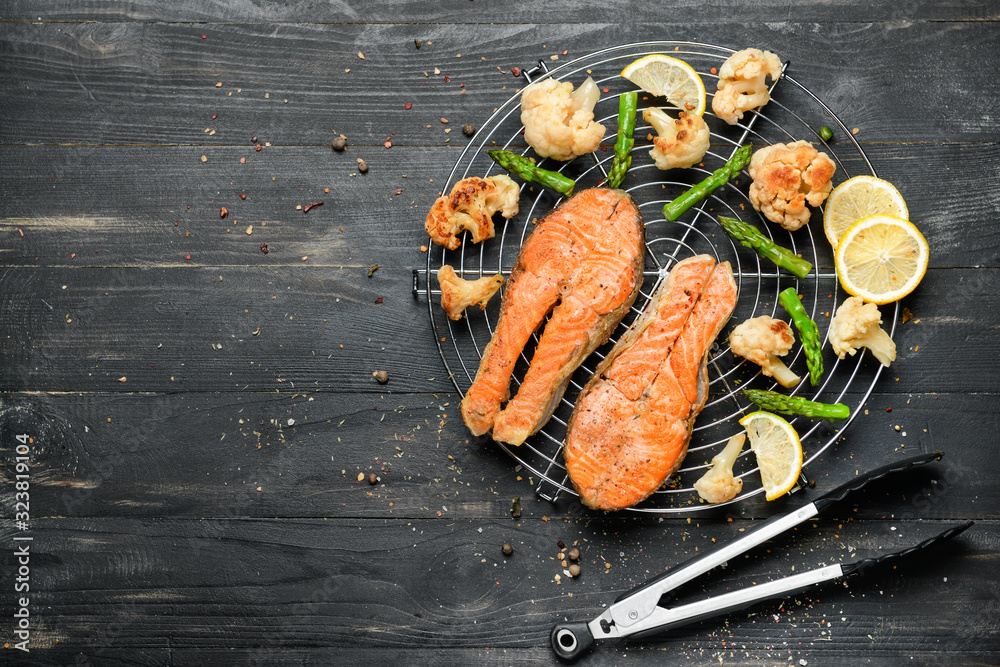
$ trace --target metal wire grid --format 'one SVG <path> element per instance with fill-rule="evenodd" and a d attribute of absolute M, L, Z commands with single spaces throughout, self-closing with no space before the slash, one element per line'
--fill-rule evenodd
<path fill-rule="evenodd" d="M 791 235 L 756 214 L 736 178 L 675 223 L 666 222 L 659 211 L 665 203 L 721 165 L 741 143 L 769 144 L 806 138 L 819 145 L 837 163 L 836 183 L 859 173 L 876 174 L 870 162 L 843 122 L 814 94 L 786 73 L 776 84 L 775 95 L 761 113 L 751 112 L 734 128 L 706 112 L 713 144 L 700 165 L 688 170 L 659 171 L 647 156 L 649 145 L 644 138 L 653 128 L 637 125 L 632 167 L 623 186 L 637 202 L 646 222 L 646 268 L 640 296 L 607 344 L 593 353 L 572 377 L 568 390 L 549 422 L 519 448 L 497 443 L 534 477 L 536 495 L 554 502 L 564 495 L 576 495 L 562 461 L 563 435 L 577 395 L 600 361 L 635 317 L 642 312 L 665 273 L 680 259 L 704 252 L 732 264 L 739 291 L 737 307 L 709 356 L 709 399 L 695 424 L 685 464 L 665 487 L 632 511 L 682 514 L 716 507 L 699 502 L 691 485 L 702 474 L 710 459 L 733 434 L 742 431 L 738 418 L 756 408 L 737 392 L 746 387 L 775 388 L 756 365 L 734 356 L 726 343 L 731 328 L 748 318 L 766 315 L 790 321 L 776 301 L 780 290 L 795 285 L 807 310 L 827 336 L 832 313 L 845 296 L 839 286 L 828 242 L 816 221 Z M 521 189 L 521 212 L 501 226 L 495 238 L 475 246 L 467 239 L 456 252 L 430 246 L 425 271 L 414 271 L 414 293 L 426 295 L 432 331 L 441 357 L 457 390 L 462 394 L 474 380 L 483 348 L 493 333 L 500 295 L 483 312 L 470 309 L 459 323 L 441 316 L 438 306 L 440 292 L 431 285 L 437 267 L 450 263 L 460 276 L 472 279 L 497 273 L 507 276 L 533 223 L 562 199 L 542 188 L 525 183 Z M 663 41 L 628 44 L 598 51 L 548 71 L 544 63 L 524 74 L 529 81 L 550 77 L 579 83 L 590 74 L 604 93 L 595 108 L 595 119 L 606 126 L 611 141 L 615 130 L 619 94 L 635 88 L 617 73 L 636 58 L 653 53 L 666 53 L 689 62 L 704 80 L 710 97 L 718 77 L 711 72 L 735 51 L 729 48 L 692 42 Z M 801 346 L 786 364 L 804 378 L 791 394 L 828 402 L 845 401 L 849 393 L 855 397 L 850 420 L 832 425 L 799 418 L 790 420 L 798 431 L 806 454 L 804 468 L 824 452 L 845 430 L 869 396 L 883 368 L 865 353 L 839 361 L 824 345 L 826 370 L 820 387 L 810 387 Z M 490 117 L 459 158 L 441 192 L 447 193 L 455 182 L 469 176 L 502 173 L 485 151 L 496 147 L 529 154 L 522 142 L 518 92 Z M 775 241 L 799 253 L 815 266 L 810 277 L 798 281 L 728 238 L 712 217 L 720 211 L 727 216 L 749 219 Z M 580 189 L 596 185 L 605 177 L 614 153 L 609 149 L 565 163 L 548 160 L 540 164 L 576 178 Z M 751 453 L 745 448 L 735 470 L 744 483 L 744 491 L 727 506 L 763 493 Z M 826 144 L 817 133 L 823 123 L 835 127 L 848 144 Z M 512 378 L 511 395 L 515 394 L 533 351 L 526 348 Z M 893 334 L 899 313 L 897 305 L 890 326 Z M 427 278 L 420 288 L 420 272 Z M 661 100 L 643 97 L 650 104 Z"/>

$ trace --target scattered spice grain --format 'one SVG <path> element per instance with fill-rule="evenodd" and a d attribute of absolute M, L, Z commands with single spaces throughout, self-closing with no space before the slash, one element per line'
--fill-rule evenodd
<path fill-rule="evenodd" d="M 514 551 L 512 545 L 508 543 L 504 543 L 502 546 L 502 552 L 504 556 L 508 557 L 512 555 Z"/>
<path fill-rule="evenodd" d="M 344 135 L 340 135 L 332 139 L 331 143 L 332 149 L 339 152 L 346 150 L 346 138 Z"/>
<path fill-rule="evenodd" d="M 383 370 L 378 370 L 373 373 L 373 377 L 381 384 L 385 384 L 388 382 L 389 378 L 387 371 Z"/>

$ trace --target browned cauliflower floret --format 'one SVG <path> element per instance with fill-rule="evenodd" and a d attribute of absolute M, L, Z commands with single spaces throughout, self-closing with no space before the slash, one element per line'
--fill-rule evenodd
<path fill-rule="evenodd" d="M 688 168 L 699 162 L 709 148 L 710 140 L 710 131 L 703 117 L 681 111 L 676 121 L 659 108 L 651 107 L 643 110 L 643 119 L 653 127 L 658 136 L 653 139 L 654 148 L 649 153 L 659 169 L 664 170 L 675 168 Z"/>
<path fill-rule="evenodd" d="M 887 368 L 896 357 L 896 347 L 890 336 L 880 327 L 881 317 L 878 307 L 874 304 L 866 304 L 861 297 L 849 297 L 839 308 L 831 321 L 829 339 L 833 350 L 841 360 L 848 354 L 855 355 L 858 348 L 865 347 Z"/>
<path fill-rule="evenodd" d="M 599 97 L 599 91 L 593 79 L 589 76 L 575 92 L 571 82 L 548 79 L 529 85 L 522 93 L 521 104 L 521 121 L 525 128 L 524 139 L 540 156 L 565 161 L 580 155 L 593 152 L 598 148 L 605 133 L 605 127 L 594 121 L 593 109 Z"/>
<path fill-rule="evenodd" d="M 778 383 L 787 388 L 795 387 L 801 380 L 777 357 L 786 355 L 794 342 L 794 337 L 789 326 L 786 322 L 766 316 L 762 316 L 744 321 L 731 332 L 729 340 L 733 353 L 761 366 L 763 374 L 774 378 Z"/>
<path fill-rule="evenodd" d="M 447 315 L 452 320 L 457 321 L 461 319 L 466 308 L 474 303 L 478 303 L 481 309 L 485 309 L 487 303 L 504 282 L 504 277 L 500 274 L 480 278 L 474 281 L 465 280 L 459 277 L 450 265 L 443 265 L 438 271 L 437 276 L 442 294 L 441 299 L 441 304 Z"/>
<path fill-rule="evenodd" d="M 745 112 L 764 105 L 771 99 L 764 78 L 777 79 L 781 74 L 781 60 L 773 53 L 754 48 L 749 48 L 735 53 L 727 59 L 719 70 L 718 89 L 712 100 L 713 113 L 730 125 L 735 125 Z"/>
<path fill-rule="evenodd" d="M 472 177 L 457 181 L 448 197 L 441 196 L 436 200 L 426 218 L 425 229 L 434 242 L 451 250 L 457 249 L 461 243 L 459 236 L 463 229 L 470 231 L 474 243 L 494 237 L 493 214 L 499 210 L 506 220 L 518 213 L 519 188 L 511 178 L 505 175 L 497 175 L 484 178 Z"/>
<path fill-rule="evenodd" d="M 781 143 L 761 148 L 754 153 L 749 166 L 749 174 L 753 180 L 749 189 L 749 197 L 754 208 L 764 214 L 766 218 L 791 231 L 797 230 L 809 221 L 811 213 L 806 204 L 819 207 L 831 191 L 831 182 L 836 166 L 826 153 L 818 152 L 808 141 L 800 140 L 786 145 Z"/>
<path fill-rule="evenodd" d="M 731 438 L 724 450 L 712 458 L 712 467 L 692 485 L 701 498 L 709 503 L 716 504 L 732 500 L 742 490 L 742 479 L 733 476 L 733 467 L 740 453 L 746 438 L 746 433 L 738 433 Z"/>

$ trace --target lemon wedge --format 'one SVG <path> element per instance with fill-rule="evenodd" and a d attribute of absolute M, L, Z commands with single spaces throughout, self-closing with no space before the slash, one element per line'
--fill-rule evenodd
<path fill-rule="evenodd" d="M 654 95 L 664 97 L 681 110 L 702 116 L 706 109 L 706 91 L 702 79 L 688 63 L 664 54 L 650 54 L 634 61 L 622 70 L 621 75 L 645 91 Z"/>
<path fill-rule="evenodd" d="M 750 448 L 755 454 L 767 500 L 773 500 L 785 494 L 794 487 L 801 472 L 803 457 L 800 439 L 794 429 L 783 417 L 764 411 L 759 411 L 748 414 L 739 421 L 745 429 L 750 442 Z"/>
<path fill-rule="evenodd" d="M 908 219 L 908 210 L 902 195 L 890 182 L 871 176 L 856 176 L 840 184 L 832 190 L 825 204 L 823 220 L 825 233 L 832 246 L 836 248 L 841 237 L 848 227 L 864 217 L 882 213 Z"/>
<path fill-rule="evenodd" d="M 835 255 L 835 263 L 841 285 L 850 295 L 863 297 L 864 301 L 880 305 L 897 301 L 913 291 L 925 275 L 929 259 L 929 247 L 926 240 L 917 228 L 908 220 L 888 214 L 876 214 L 861 219 L 849 227 L 840 238 Z"/>

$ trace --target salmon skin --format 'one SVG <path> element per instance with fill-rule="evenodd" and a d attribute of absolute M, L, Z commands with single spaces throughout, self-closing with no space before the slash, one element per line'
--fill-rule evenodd
<path fill-rule="evenodd" d="M 564 455 L 567 469 L 583 504 L 595 509 L 618 510 L 637 504 L 653 493 L 680 465 L 687 451 L 694 421 L 706 402 L 708 390 L 707 363 L 709 349 L 732 313 L 737 300 L 737 288 L 728 261 L 717 265 L 712 257 L 702 254 L 677 263 L 650 299 L 650 303 L 600 365 L 581 392 L 567 428 Z"/>
<path fill-rule="evenodd" d="M 523 244 L 504 291 L 499 318 L 492 339 L 484 350 L 478 372 L 461 405 L 463 419 L 472 433 L 479 436 L 491 430 L 494 440 L 518 446 L 544 425 L 561 399 L 574 371 L 592 351 L 605 342 L 633 303 L 641 287 L 644 261 L 644 226 L 639 208 L 627 193 L 618 189 L 594 188 L 580 192 L 544 216 Z M 515 396 L 507 402 L 512 371 L 528 340 L 551 311 L 551 316 L 540 337 L 528 369 Z"/>

